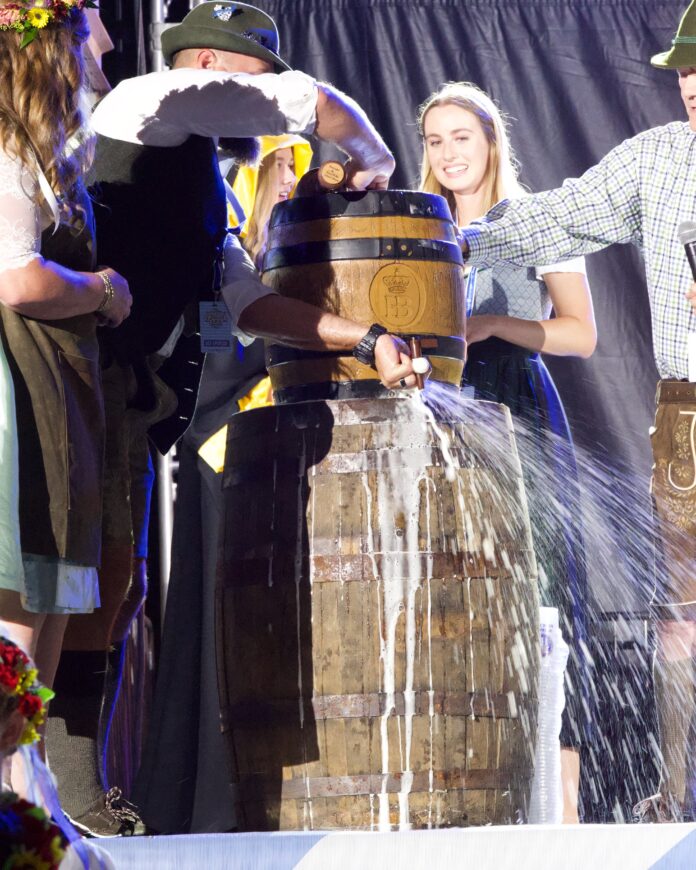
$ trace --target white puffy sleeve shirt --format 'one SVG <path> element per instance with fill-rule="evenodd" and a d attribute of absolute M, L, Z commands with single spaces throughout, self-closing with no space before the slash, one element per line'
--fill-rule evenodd
<path fill-rule="evenodd" d="M 32 260 L 40 256 L 41 230 L 41 212 L 34 199 L 37 189 L 37 182 L 20 161 L 0 149 L 0 272 L 25 266 Z"/>
<path fill-rule="evenodd" d="M 246 137 L 287 133 L 312 134 L 316 123 L 317 88 L 315 80 L 299 71 L 254 75 L 183 68 L 153 73 L 123 81 L 100 102 L 93 113 L 92 126 L 96 133 L 116 140 L 159 147 L 174 147 L 181 144 L 191 135 L 210 137 Z M 245 343 L 253 339 L 237 328 L 238 317 L 248 305 L 274 291 L 263 284 L 252 262 L 235 236 L 229 235 L 225 241 L 222 295 L 230 312 L 233 332 Z"/>

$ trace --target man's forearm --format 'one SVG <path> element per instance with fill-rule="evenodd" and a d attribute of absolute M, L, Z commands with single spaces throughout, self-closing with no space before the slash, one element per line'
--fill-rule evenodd
<path fill-rule="evenodd" d="M 630 139 L 610 152 L 600 163 L 586 171 L 580 178 L 566 180 L 561 187 L 511 201 L 504 201 L 495 205 L 484 218 L 473 222 L 461 230 L 460 242 L 465 258 L 474 266 L 491 266 L 500 260 L 523 266 L 541 266 L 592 253 L 615 243 L 639 243 L 641 230 L 639 187 L 634 170 L 636 159 L 635 147 Z"/>
<path fill-rule="evenodd" d="M 334 351 L 352 351 L 369 329 L 369 325 L 362 325 L 324 311 L 314 306 L 295 299 L 269 294 L 248 305 L 239 316 L 238 326 L 245 333 L 303 349 Z"/>
<path fill-rule="evenodd" d="M 393 157 L 383 140 L 359 105 L 349 97 L 327 84 L 318 84 L 316 135 L 325 141 L 335 144 L 358 164 L 362 167 L 384 167 L 389 175 L 393 169 Z"/>

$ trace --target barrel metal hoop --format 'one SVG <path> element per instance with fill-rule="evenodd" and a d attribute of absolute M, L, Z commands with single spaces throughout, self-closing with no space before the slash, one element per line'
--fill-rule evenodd
<path fill-rule="evenodd" d="M 462 266 L 463 260 L 461 249 L 456 243 L 438 240 L 405 238 L 383 238 L 342 239 L 331 241 L 305 242 L 295 245 L 271 249 L 265 255 L 263 265 L 264 272 L 279 268 L 316 263 L 325 263 L 329 266 L 332 261 L 388 260 L 396 262 L 401 261 L 425 261 L 446 262 Z"/>
<path fill-rule="evenodd" d="M 403 791 L 402 774 L 395 772 L 387 775 L 371 774 L 324 777 L 301 777 L 282 780 L 282 800 L 306 800 L 310 798 L 334 798 L 385 793 L 398 794 Z M 418 770 L 413 775 L 409 790 L 410 794 L 455 790 L 475 791 L 482 790 L 506 790 L 513 788 L 519 777 L 519 772 L 482 769 L 464 770 Z M 261 777 L 253 775 L 241 778 L 240 791 L 244 796 L 243 802 L 251 801 L 277 794 L 278 786 Z"/>
<path fill-rule="evenodd" d="M 273 396 L 275 405 L 285 405 L 308 401 L 379 398 L 396 398 L 397 392 L 384 387 L 378 379 L 375 372 L 375 379 L 357 380 L 337 382 L 322 380 L 321 382 L 300 384 L 274 391 Z"/>
<path fill-rule="evenodd" d="M 382 191 L 368 191 L 336 192 L 314 197 L 301 197 L 284 202 L 273 209 L 269 227 L 269 233 L 276 226 L 324 218 L 390 215 L 394 216 L 432 218 L 452 222 L 451 212 L 445 199 L 438 195 L 419 192 L 394 190 Z"/>
<path fill-rule="evenodd" d="M 480 551 L 460 551 L 456 553 L 425 553 L 419 555 L 421 572 L 427 572 L 430 580 L 445 579 L 454 583 L 477 579 L 492 581 L 503 581 L 510 578 L 510 569 L 503 563 L 502 552 L 514 550 L 515 541 L 500 541 L 497 550 L 488 560 Z M 340 583 L 342 587 L 349 583 L 369 584 L 381 582 L 381 578 L 387 569 L 393 574 L 395 559 L 386 554 L 371 556 L 361 554 L 336 556 L 321 554 L 314 556 L 312 564 L 312 584 L 317 587 L 325 583 Z M 277 546 L 265 552 L 256 552 L 243 557 L 237 553 L 230 553 L 230 562 L 236 565 L 235 575 L 223 580 L 221 590 L 231 590 L 268 585 L 269 572 L 277 589 L 289 584 L 288 573 L 293 568 L 294 554 Z M 524 561 L 530 584 L 536 581 L 531 550 L 519 549 L 519 559 Z M 233 479 L 224 483 L 228 489 L 238 484 L 240 475 L 236 472 Z M 252 466 L 247 469 L 248 479 L 257 467 Z M 308 576 L 310 569 L 308 565 L 306 571 Z"/>
<path fill-rule="evenodd" d="M 273 391 L 274 405 L 296 404 L 302 402 L 377 398 L 382 399 L 405 398 L 408 394 L 401 390 L 392 390 L 383 386 L 377 378 L 343 381 L 332 381 L 323 376 L 315 382 L 299 381 L 295 385 L 283 387 Z M 454 371 L 458 369 L 461 377 L 462 360 L 438 358 L 437 364 L 440 368 Z M 439 387 L 453 391 L 453 395 L 459 391 L 459 386 L 439 380 Z M 277 366 L 273 372 L 279 371 Z"/>
<path fill-rule="evenodd" d="M 275 344 L 266 344 L 266 363 L 267 367 L 300 360 L 334 359 L 347 356 L 345 352 L 315 351 L 301 349 Z M 466 351 L 466 343 L 464 339 L 457 336 L 417 335 L 421 340 L 421 344 L 424 356 L 435 355 L 449 357 L 455 359 L 464 360 Z M 400 337 L 407 341 L 412 334 L 399 333 Z"/>
<path fill-rule="evenodd" d="M 487 691 L 462 692 L 414 691 L 412 701 L 414 715 L 443 715 L 451 717 L 470 717 L 516 719 L 520 703 L 511 704 L 509 695 L 505 693 L 494 694 Z M 388 696 L 383 692 L 316 696 L 305 700 L 306 712 L 316 720 L 372 719 L 383 716 L 387 712 Z M 230 705 L 226 712 L 226 719 L 232 729 L 258 726 L 263 723 L 294 721 L 298 714 L 298 699 L 265 700 L 257 702 L 243 701 Z M 406 716 L 406 700 L 403 692 L 394 692 L 390 715 Z"/>

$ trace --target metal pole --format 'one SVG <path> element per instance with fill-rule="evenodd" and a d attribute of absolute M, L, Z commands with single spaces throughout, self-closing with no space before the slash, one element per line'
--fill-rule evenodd
<path fill-rule="evenodd" d="M 173 532 L 173 519 L 176 490 L 174 480 L 174 473 L 178 465 L 175 456 L 175 448 L 163 456 L 158 454 L 157 469 L 159 532 L 159 540 L 160 600 L 160 614 L 162 627 L 164 623 L 171 565 L 171 551 Z"/>
<path fill-rule="evenodd" d="M 168 0 L 150 0 L 150 17 L 151 21 L 149 31 L 149 43 L 148 47 L 152 71 L 161 71 L 165 67 L 162 55 L 160 44 L 160 40 L 161 34 L 166 17 L 169 5 Z"/>

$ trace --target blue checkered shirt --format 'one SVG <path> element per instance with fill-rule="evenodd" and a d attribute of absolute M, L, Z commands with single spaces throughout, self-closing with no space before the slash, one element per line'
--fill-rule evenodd
<path fill-rule="evenodd" d="M 683 247 L 677 238 L 677 227 L 683 220 L 696 220 L 696 135 L 686 123 L 677 122 L 645 132 L 622 143 L 580 178 L 567 180 L 561 187 L 510 202 L 499 203 L 483 218 L 461 231 L 470 249 L 469 261 L 473 266 L 491 265 L 501 260 L 521 265 L 544 265 L 574 256 L 592 253 L 614 243 L 634 243 L 643 251 L 652 316 L 653 349 L 658 370 L 663 378 L 687 378 L 687 333 L 696 330 L 696 315 L 684 295 L 693 281 Z"/>

